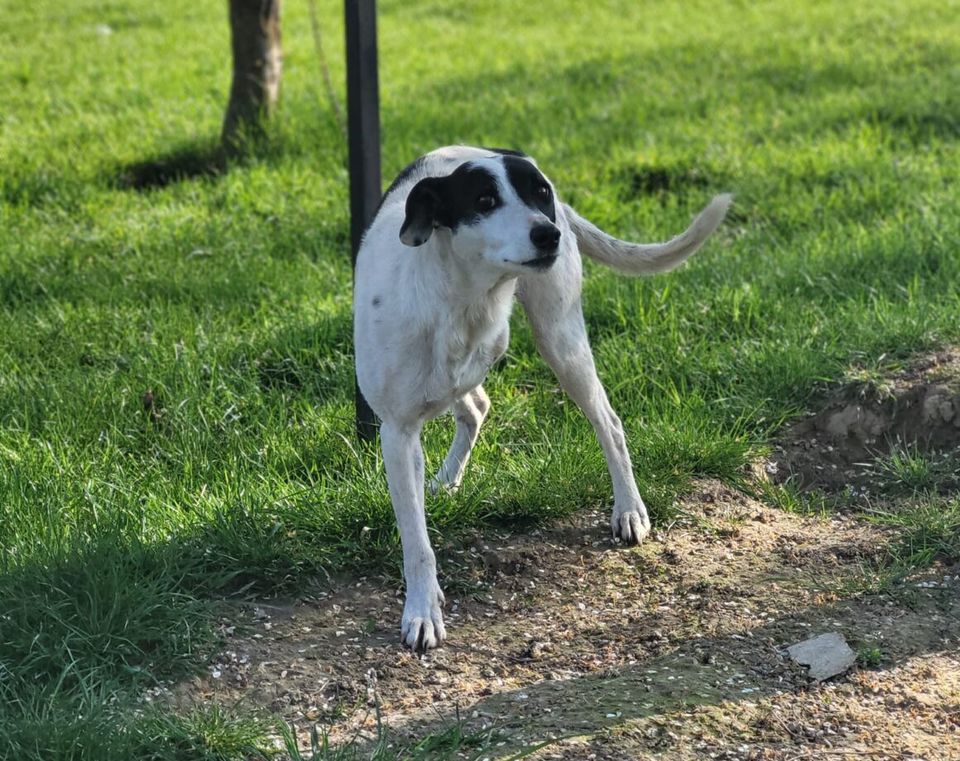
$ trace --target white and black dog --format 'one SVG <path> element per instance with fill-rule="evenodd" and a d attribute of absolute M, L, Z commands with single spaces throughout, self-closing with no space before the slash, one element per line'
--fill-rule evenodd
<path fill-rule="evenodd" d="M 402 543 L 406 597 L 401 626 L 401 642 L 419 652 L 440 645 L 446 637 L 441 609 L 444 597 L 437 580 L 435 559 L 425 526 L 424 461 L 420 440 L 423 423 L 452 409 L 457 428 L 449 451 L 430 487 L 457 487 L 491 402 L 481 385 L 491 365 L 505 353 L 509 338 L 509 317 L 516 294 L 528 315 L 540 353 L 594 427 L 613 482 L 614 502 L 611 524 L 614 537 L 628 544 L 640 542 L 650 530 L 649 518 L 637 488 L 621 422 L 611 406 L 596 373 L 581 308 L 581 253 L 630 275 L 669 271 L 694 253 L 723 220 L 731 197 L 717 195 L 684 233 L 664 244 L 632 244 L 609 236 L 559 200 L 552 185 L 530 157 L 511 151 L 455 146 L 434 150 L 407 167 L 389 188 L 357 254 L 354 299 L 356 365 L 359 387 L 380 419 L 383 460 Z"/>

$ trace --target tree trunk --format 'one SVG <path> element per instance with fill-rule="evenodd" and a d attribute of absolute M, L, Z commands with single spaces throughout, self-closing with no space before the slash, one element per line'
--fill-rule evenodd
<path fill-rule="evenodd" d="M 244 134 L 259 129 L 262 119 L 270 114 L 277 100 L 281 78 L 282 60 L 280 41 L 280 14 L 281 0 L 228 0 L 232 42 L 233 74 L 230 96 L 222 128 L 221 139 L 224 146 L 229 150 L 237 147 Z"/>

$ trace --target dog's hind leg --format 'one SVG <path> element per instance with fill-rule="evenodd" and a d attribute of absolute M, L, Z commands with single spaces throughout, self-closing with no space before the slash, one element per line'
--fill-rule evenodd
<path fill-rule="evenodd" d="M 453 409 L 456 422 L 456 429 L 453 441 L 441 467 L 430 483 L 430 491 L 435 494 L 442 488 L 456 490 L 460 484 L 473 447 L 477 439 L 480 428 L 490 408 L 490 401 L 481 384 L 456 401 Z"/>
<path fill-rule="evenodd" d="M 604 454 L 613 484 L 614 506 L 611 522 L 613 537 L 629 544 L 639 543 L 649 533 L 650 523 L 646 509 L 636 486 L 622 424 L 612 407 L 597 374 L 584 323 L 579 295 L 579 262 L 561 262 L 545 276 L 533 277 L 524 282 L 520 297 L 530 319 L 539 351 L 554 371 L 562 387 L 581 409 L 592 424 Z"/>
<path fill-rule="evenodd" d="M 406 586 L 406 596 L 401 625 L 401 642 L 418 652 L 439 646 L 445 638 L 442 610 L 444 598 L 436 577 L 436 562 L 426 529 L 424 501 L 424 461 L 420 440 L 420 427 L 400 424 L 393 421 L 384 420 L 380 430 L 383 456 L 391 498 L 402 542 L 404 575 Z"/>

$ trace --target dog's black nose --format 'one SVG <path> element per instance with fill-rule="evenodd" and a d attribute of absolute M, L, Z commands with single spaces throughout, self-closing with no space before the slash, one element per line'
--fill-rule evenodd
<path fill-rule="evenodd" d="M 556 251 L 558 247 L 561 234 L 559 229 L 554 224 L 542 224 L 532 228 L 530 234 L 530 238 L 533 244 L 539 252 L 548 254 Z"/>

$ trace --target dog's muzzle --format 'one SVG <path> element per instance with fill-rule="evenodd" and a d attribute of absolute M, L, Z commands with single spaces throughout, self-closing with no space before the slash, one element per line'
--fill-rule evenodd
<path fill-rule="evenodd" d="M 548 269 L 557 261 L 558 257 L 555 253 L 547 256 L 541 256 L 521 263 L 522 265 L 531 269 L 540 270 L 544 270 Z"/>
<path fill-rule="evenodd" d="M 531 229 L 530 236 L 531 241 L 540 255 L 550 255 L 555 253 L 559 245 L 561 234 L 559 229 L 554 224 L 542 224 L 536 226 Z"/>
<path fill-rule="evenodd" d="M 538 254 L 535 258 L 526 261 L 521 264 L 533 269 L 542 270 L 548 269 L 558 259 L 557 252 L 561 235 L 560 231 L 554 224 L 542 224 L 531 228 L 530 238 Z"/>

